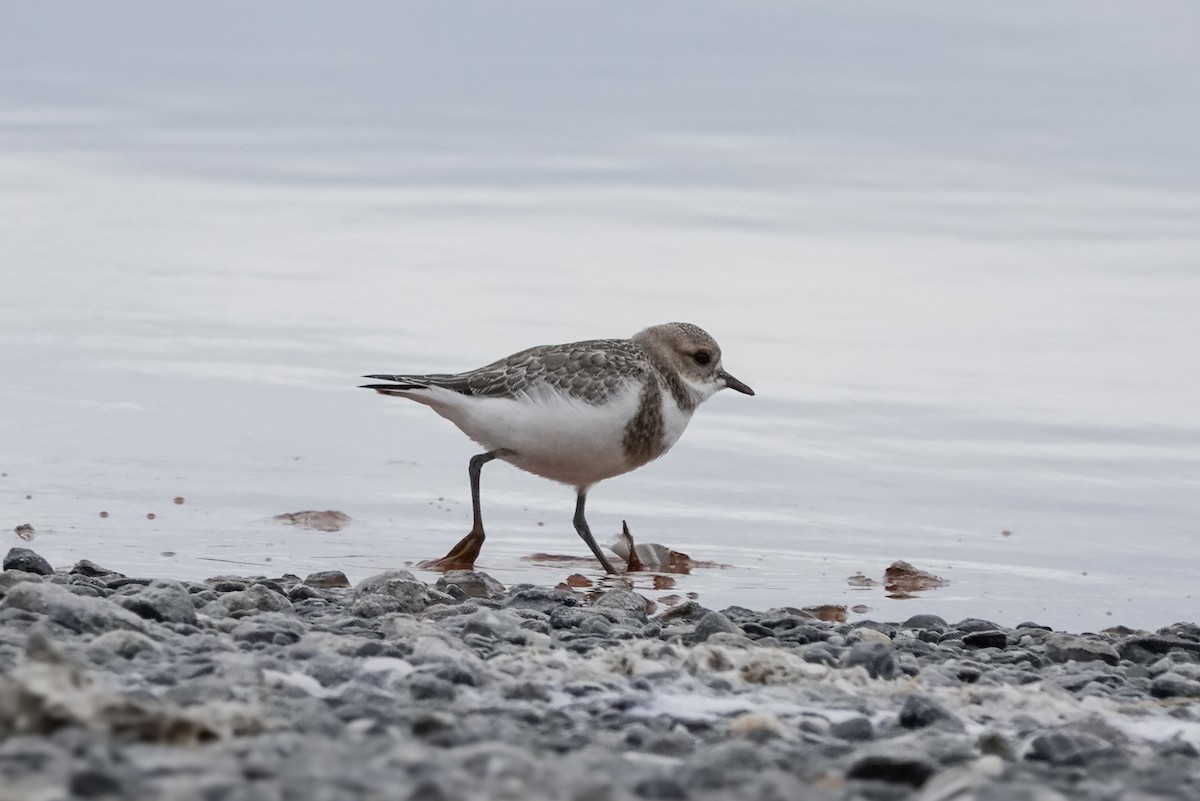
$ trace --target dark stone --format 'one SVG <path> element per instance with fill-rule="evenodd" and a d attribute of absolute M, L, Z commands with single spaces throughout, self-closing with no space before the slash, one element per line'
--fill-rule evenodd
<path fill-rule="evenodd" d="M 897 650 L 896 655 L 897 665 L 900 671 L 906 675 L 911 676 L 917 676 L 921 671 L 921 665 L 918 659 L 914 654 Z"/>
<path fill-rule="evenodd" d="M 1187 760 L 1192 760 L 1200 758 L 1200 750 L 1190 742 L 1184 739 L 1180 733 L 1170 739 L 1157 744 L 1155 748 L 1157 755 L 1162 758 L 1181 758 Z"/>
<path fill-rule="evenodd" d="M 936 767 L 929 759 L 913 750 L 904 748 L 894 748 L 865 755 L 856 760 L 851 766 L 847 775 L 853 779 L 875 780 L 918 787 L 924 784 L 934 772 Z"/>
<path fill-rule="evenodd" d="M 279 645 L 289 645 L 298 642 L 303 635 L 304 627 L 299 622 L 280 616 L 274 616 L 269 620 L 263 620 L 268 616 L 264 614 L 240 623 L 232 630 L 231 635 L 237 641 L 252 643 L 267 643 Z"/>
<path fill-rule="evenodd" d="M 919 614 L 911 617 L 901 624 L 901 629 L 927 630 L 931 630 L 939 632 L 944 632 L 949 630 L 949 623 L 939 616 L 931 614 Z"/>
<path fill-rule="evenodd" d="M 89 560 L 83 559 L 76 563 L 74 567 L 70 570 L 70 573 L 80 575 L 91 577 L 125 577 L 117 572 L 100 566 Z"/>
<path fill-rule="evenodd" d="M 437 784 L 434 781 L 426 780 L 416 785 L 408 797 L 406 801 L 450 801 L 451 797 Z"/>
<path fill-rule="evenodd" d="M 1007 644 L 1007 634 L 1001 630 L 985 630 L 981 631 L 974 631 L 963 636 L 963 642 L 967 647 L 979 649 L 984 648 L 1004 648 Z"/>
<path fill-rule="evenodd" d="M 316 589 L 306 584 L 298 584 L 293 586 L 287 591 L 286 596 L 291 602 L 296 603 L 307 600 L 318 599 L 324 597 Z"/>
<path fill-rule="evenodd" d="M 937 701 L 925 695 L 914 694 L 909 696 L 903 705 L 898 717 L 898 722 L 903 728 L 916 729 L 934 726 L 952 731 L 960 732 L 965 730 L 964 725 L 960 719 Z"/>
<path fill-rule="evenodd" d="M 1116 666 L 1119 661 L 1119 656 L 1115 648 L 1106 642 L 1068 634 L 1056 633 L 1045 637 L 1046 658 L 1055 663 L 1100 661 Z"/>
<path fill-rule="evenodd" d="M 784 642 L 800 644 L 823 642 L 830 636 L 828 631 L 809 624 L 803 624 L 795 627 L 776 632 L 777 638 Z"/>
<path fill-rule="evenodd" d="M 670 608 L 658 615 L 657 620 L 662 623 L 676 622 L 678 621 L 696 623 L 711 611 L 693 600 L 689 601 Z"/>
<path fill-rule="evenodd" d="M 434 712 L 418 716 L 411 722 L 411 730 L 414 736 L 425 739 L 445 738 L 454 731 L 454 720 L 449 714 Z"/>
<path fill-rule="evenodd" d="M 1157 631 L 1157 635 L 1168 636 L 1176 636 L 1194 641 L 1200 644 L 1200 624 L 1192 622 L 1178 622 L 1162 628 Z"/>
<path fill-rule="evenodd" d="M 90 769 L 85 769 L 73 773 L 70 780 L 70 790 L 73 796 L 78 796 L 83 798 L 112 797 L 121 797 L 123 788 L 121 782 L 115 777 L 108 773 Z"/>
<path fill-rule="evenodd" d="M 832 725 L 830 729 L 831 734 L 843 740 L 852 742 L 867 741 L 873 739 L 875 735 L 874 727 L 869 718 L 862 716 L 857 716 Z"/>
<path fill-rule="evenodd" d="M 22 547 L 12 547 L 4 557 L 2 565 L 4 570 L 18 570 L 39 575 L 48 576 L 54 573 L 53 567 L 42 557 L 30 549 Z"/>
<path fill-rule="evenodd" d="M 549 614 L 549 625 L 555 629 L 576 630 L 591 634 L 607 634 L 611 631 L 612 623 L 602 612 L 592 609 L 576 607 L 556 607 Z"/>
<path fill-rule="evenodd" d="M 453 700 L 456 694 L 454 685 L 447 681 L 427 673 L 413 673 L 408 678 L 407 683 L 411 697 L 415 700 L 426 700 L 449 701 Z"/>
<path fill-rule="evenodd" d="M 550 701 L 550 688 L 546 686 L 527 681 L 503 686 L 502 691 L 503 697 L 512 700 L 546 702 Z"/>
<path fill-rule="evenodd" d="M 761 745 L 743 740 L 734 740 L 707 746 L 691 760 L 689 786 L 695 788 L 715 789 L 738 787 L 745 783 L 747 773 L 757 773 L 764 768 L 763 749 Z"/>
<path fill-rule="evenodd" d="M 1154 679 L 1151 685 L 1150 691 L 1151 695 L 1157 698 L 1169 698 L 1200 697 L 1200 681 L 1189 679 L 1177 673 L 1167 672 Z"/>
<path fill-rule="evenodd" d="M 146 586 L 152 583 L 153 579 L 145 578 L 127 577 L 121 574 L 113 574 L 115 575 L 101 577 L 105 584 L 109 589 L 116 590 L 128 586 Z"/>
<path fill-rule="evenodd" d="M 1168 635 L 1153 635 L 1141 637 L 1130 637 L 1120 642 L 1117 649 L 1121 658 L 1144 664 L 1156 661 L 1158 657 L 1176 650 L 1187 653 L 1195 658 L 1200 655 L 1200 642 L 1181 637 Z"/>
<path fill-rule="evenodd" d="M 304 579 L 303 584 L 312 587 L 323 589 L 349 588 L 350 584 L 349 580 L 343 572 L 339 570 L 330 570 L 312 573 Z"/>
<path fill-rule="evenodd" d="M 753 639 L 759 639 L 763 637 L 774 637 L 776 633 L 772 629 L 754 622 L 741 623 L 742 632 L 747 636 Z"/>
<path fill-rule="evenodd" d="M 976 742 L 977 747 L 982 754 L 997 756 L 1007 762 L 1014 762 L 1017 758 L 1016 748 L 1007 735 L 994 731 L 987 731 L 980 735 Z"/>
<path fill-rule="evenodd" d="M 198 592 L 190 593 L 193 604 L 197 609 L 203 609 L 207 604 L 217 600 L 220 596 L 216 593 L 210 590 L 203 590 Z"/>
<path fill-rule="evenodd" d="M 503 607 L 518 609 L 531 609 L 548 614 L 553 609 L 560 606 L 579 606 L 579 600 L 574 594 L 563 590 L 528 586 L 522 589 L 514 589 L 503 603 Z"/>
<path fill-rule="evenodd" d="M 821 642 L 808 645 L 800 651 L 801 658 L 810 663 L 817 664 L 822 664 L 832 668 L 839 664 L 840 659 L 839 650 L 825 642 Z"/>
<path fill-rule="evenodd" d="M 1000 630 L 1003 628 L 997 624 L 987 620 L 972 618 L 966 618 L 950 627 L 964 634 L 968 633 Z"/>
<path fill-rule="evenodd" d="M 361 657 L 386 656 L 400 658 L 405 658 L 411 655 L 412 649 L 407 643 L 386 643 L 379 641 L 370 641 L 363 644 L 356 649 L 354 656 Z"/>
<path fill-rule="evenodd" d="M 675 780 L 665 776 L 653 776 L 637 783 L 633 788 L 634 792 L 638 797 L 663 801 L 680 801 L 689 797 L 686 789 Z"/>
<path fill-rule="evenodd" d="M 1042 761 L 1054 765 L 1083 767 L 1097 757 L 1110 753 L 1114 748 L 1106 740 L 1086 732 L 1067 730 L 1059 730 L 1038 733 L 1032 738 L 1025 756 L 1027 760 Z"/>
<path fill-rule="evenodd" d="M 689 732 L 672 730 L 649 738 L 640 749 L 642 752 L 662 756 L 679 758 L 687 756 L 695 749 L 695 739 Z M 628 743 L 629 737 L 627 733 L 626 738 Z"/>
<path fill-rule="evenodd" d="M 459 664 L 451 663 L 446 663 L 436 669 L 433 675 L 452 684 L 468 686 L 477 686 L 479 682 L 479 678 L 475 672 Z"/>
<path fill-rule="evenodd" d="M 974 684 L 981 678 L 982 672 L 980 668 L 969 665 L 960 665 L 957 670 L 956 675 L 959 680 L 968 684 Z"/>
<path fill-rule="evenodd" d="M 843 656 L 841 661 L 843 667 L 863 666 L 872 678 L 888 680 L 897 677 L 900 672 L 893 650 L 889 645 L 878 642 L 859 642 L 852 646 L 848 652 Z"/>
<path fill-rule="evenodd" d="M 843 627 L 843 633 L 848 634 L 857 629 L 869 629 L 884 634 L 890 639 L 894 639 L 898 632 L 897 626 L 893 624 L 882 623 L 871 620 L 863 620 L 852 623 L 847 626 Z"/>

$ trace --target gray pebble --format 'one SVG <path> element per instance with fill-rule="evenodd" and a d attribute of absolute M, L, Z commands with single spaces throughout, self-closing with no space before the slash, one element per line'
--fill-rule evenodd
<path fill-rule="evenodd" d="M 160 646 L 147 636 L 138 632 L 129 630 L 112 630 L 104 633 L 95 638 L 89 647 L 104 649 L 124 659 L 131 659 L 143 653 L 157 653 L 161 651 Z"/>
<path fill-rule="evenodd" d="M 397 611 L 412 614 L 420 613 L 426 609 L 430 601 L 427 586 L 423 583 L 418 581 L 407 571 L 391 571 L 365 579 L 354 589 L 356 615 L 363 617 L 372 617 L 384 612 L 375 611 L 375 607 L 368 604 L 373 601 L 381 601 L 375 605 L 384 608 L 385 612 Z"/>
<path fill-rule="evenodd" d="M 893 649 L 888 645 L 876 642 L 861 642 L 852 646 L 841 658 L 841 665 L 846 668 L 858 666 L 864 667 L 872 678 L 881 679 L 893 679 L 900 673 Z"/>
<path fill-rule="evenodd" d="M 0 573 L 0 596 L 5 595 L 11 587 L 27 582 L 40 583 L 44 581 L 44 577 L 40 574 L 32 573 L 19 570 L 5 570 Z"/>
<path fill-rule="evenodd" d="M 1155 698 L 1200 698 L 1200 680 L 1190 679 L 1173 671 L 1162 674 L 1153 680 L 1150 691 Z"/>
<path fill-rule="evenodd" d="M 214 602 L 205 608 L 212 613 L 237 617 L 258 614 L 265 612 L 276 612 L 292 609 L 292 604 L 285 596 L 261 584 L 254 584 L 246 589 L 224 593 Z"/>
<path fill-rule="evenodd" d="M 354 799 L 373 795 L 435 799 L 556 798 L 566 801 L 624 801 L 644 797 L 901 801 L 1061 801 L 1067 797 L 1120 801 L 1183 798 L 1200 780 L 1193 692 L 1200 683 L 1200 627 L 1178 623 L 1152 635 L 1120 629 L 1080 636 L 1027 627 L 1009 631 L 982 619 L 951 625 L 935 616 L 841 625 L 805 618 L 797 607 L 759 612 L 735 605 L 716 613 L 693 601 L 647 620 L 645 597 L 623 588 L 588 595 L 521 584 L 506 592 L 475 573 L 445 577 L 433 589 L 404 570 L 374 576 L 353 589 L 316 587 L 293 577 L 216 577 L 208 583 L 130 579 L 85 566 L 71 574 L 0 573 L 0 797 L 37 798 Z M 1136 711 L 1137 727 L 1116 727 L 1125 710 Z M 18 719 L 38 722 L 15 737 L 9 728 Z M 1151 726 L 1176 737 L 1146 738 Z"/>
<path fill-rule="evenodd" d="M 77 562 L 70 571 L 70 573 L 94 578 L 101 577 L 124 577 L 115 571 L 102 567 L 87 559 L 84 559 Z"/>
<path fill-rule="evenodd" d="M 1071 661 L 1083 662 L 1092 661 L 1101 661 L 1111 665 L 1117 665 L 1120 658 L 1116 649 L 1110 643 L 1078 636 L 1052 632 L 1044 641 L 1047 657 L 1051 662 L 1060 663 Z"/>
<path fill-rule="evenodd" d="M 196 613 L 192 597 L 182 585 L 175 581 L 157 580 L 145 586 L 137 586 L 131 587 L 113 597 L 114 601 L 130 611 L 150 620 L 194 625 L 197 621 Z"/>
<path fill-rule="evenodd" d="M 844 740 L 855 742 L 871 740 L 875 734 L 874 727 L 870 719 L 864 716 L 857 716 L 832 724 L 829 731 L 832 735 Z"/>
<path fill-rule="evenodd" d="M 435 585 L 438 590 L 445 592 L 449 592 L 451 588 L 455 588 L 460 592 L 454 593 L 451 597 L 502 599 L 506 596 L 505 586 L 484 572 L 472 570 L 468 571 L 447 571 L 438 580 Z"/>
<path fill-rule="evenodd" d="M 503 603 L 505 607 L 516 609 L 528 609 L 547 613 L 562 606 L 579 606 L 579 599 L 572 593 L 552 588 L 533 587 L 528 585 L 521 585 L 513 589 Z"/>
<path fill-rule="evenodd" d="M 44 616 L 50 621 L 76 633 L 97 633 L 121 628 L 144 631 L 146 626 L 143 619 L 105 599 L 79 596 L 56 584 L 26 582 L 11 588 L 0 603 L 0 608 L 18 609 Z"/>
<path fill-rule="evenodd" d="M 598 609 L 609 610 L 618 614 L 619 618 L 644 623 L 647 619 L 648 599 L 641 595 L 630 590 L 616 588 L 604 592 L 596 600 L 593 605 Z"/>
<path fill-rule="evenodd" d="M 691 639 L 696 642 L 706 642 L 713 634 L 722 633 L 737 635 L 742 635 L 741 629 L 720 612 L 713 611 L 706 614 L 697 622 Z"/>
<path fill-rule="evenodd" d="M 1025 759 L 1043 761 L 1054 765 L 1085 766 L 1098 757 L 1108 754 L 1112 751 L 1112 746 L 1108 741 L 1087 732 L 1068 730 L 1041 731 L 1030 739 L 1025 755 Z"/>
<path fill-rule="evenodd" d="M 898 717 L 898 723 L 903 727 L 909 729 L 916 729 L 934 726 L 951 731 L 964 731 L 965 727 L 962 721 L 943 705 L 926 695 L 916 694 L 910 696 L 905 700 Z"/>

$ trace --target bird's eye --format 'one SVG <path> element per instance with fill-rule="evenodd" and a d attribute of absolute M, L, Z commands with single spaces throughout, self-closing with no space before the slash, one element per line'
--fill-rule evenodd
<path fill-rule="evenodd" d="M 702 366 L 708 365 L 712 360 L 712 355 L 709 351 L 701 350 L 693 353 L 693 358 L 696 363 Z"/>

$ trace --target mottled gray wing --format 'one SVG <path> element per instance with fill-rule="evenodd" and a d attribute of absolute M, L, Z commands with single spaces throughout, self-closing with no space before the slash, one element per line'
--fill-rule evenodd
<path fill-rule="evenodd" d="M 593 404 L 603 403 L 626 381 L 646 375 L 649 369 L 645 354 L 639 346 L 627 340 L 592 340 L 581 342 L 531 348 L 457 377 L 466 382 L 469 395 L 499 397 L 534 392 L 540 387 L 553 388 Z"/>

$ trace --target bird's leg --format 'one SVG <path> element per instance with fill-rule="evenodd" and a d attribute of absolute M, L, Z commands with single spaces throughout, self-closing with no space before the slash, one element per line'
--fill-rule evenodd
<path fill-rule="evenodd" d="M 472 499 L 473 525 L 469 533 L 457 543 L 443 558 L 419 563 L 419 567 L 444 571 L 473 569 L 485 538 L 482 520 L 480 497 L 480 473 L 483 465 L 499 456 L 506 455 L 510 452 L 506 449 L 497 450 L 473 456 L 469 463 L 469 476 Z"/>
<path fill-rule="evenodd" d="M 609 575 L 617 573 L 595 540 L 586 521 L 585 516 L 586 488 L 579 488 L 577 492 L 577 504 L 573 523 L 578 534 L 588 546 Z"/>

